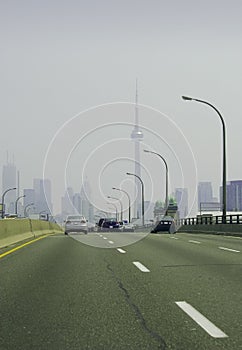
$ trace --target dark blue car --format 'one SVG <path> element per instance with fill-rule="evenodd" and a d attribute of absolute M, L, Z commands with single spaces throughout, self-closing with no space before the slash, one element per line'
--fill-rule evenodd
<path fill-rule="evenodd" d="M 111 220 L 104 219 L 104 220 L 101 225 L 101 231 L 116 231 L 121 229 L 121 226 L 118 221 L 114 220 L 111 219 Z"/>
<path fill-rule="evenodd" d="M 175 233 L 175 228 L 174 219 L 171 217 L 165 217 L 158 221 L 158 222 L 152 230 L 151 233 L 156 233 L 160 232 L 169 233 Z"/>

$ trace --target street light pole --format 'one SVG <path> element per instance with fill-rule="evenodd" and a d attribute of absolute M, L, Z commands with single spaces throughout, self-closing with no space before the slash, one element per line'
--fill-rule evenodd
<path fill-rule="evenodd" d="M 123 207 L 122 203 L 120 199 L 115 197 L 108 196 L 106 197 L 110 199 L 114 199 L 118 201 L 119 201 L 121 209 L 121 222 L 123 219 Z"/>
<path fill-rule="evenodd" d="M 34 203 L 29 203 L 31 204 L 27 204 L 24 209 L 24 217 L 27 217 L 27 210 L 29 207 L 34 205 Z"/>
<path fill-rule="evenodd" d="M 165 164 L 166 172 L 166 189 L 165 202 L 165 206 L 167 212 L 169 201 L 168 198 L 168 166 L 166 161 L 164 157 L 159 154 L 159 153 L 147 150 L 144 150 L 144 152 L 154 154 L 160 157 L 164 163 Z"/>
<path fill-rule="evenodd" d="M 111 189 L 116 190 L 117 190 L 126 194 L 128 198 L 129 206 L 128 210 L 129 212 L 129 224 L 131 221 L 131 200 L 129 195 L 128 192 L 127 192 L 124 190 L 114 187 Z"/>
<path fill-rule="evenodd" d="M 194 101 L 198 102 L 203 103 L 209 106 L 215 110 L 219 116 L 222 124 L 222 128 L 223 146 L 223 172 L 222 176 L 223 200 L 223 208 L 222 221 L 225 225 L 226 221 L 226 212 L 227 214 L 226 207 L 226 131 L 225 122 L 221 114 L 215 106 L 214 106 L 210 103 L 203 100 L 198 99 L 190 97 L 184 96 L 182 96 L 183 99 L 187 101 Z"/>
<path fill-rule="evenodd" d="M 22 198 L 26 197 L 26 195 L 21 195 L 23 196 L 20 196 L 16 199 L 15 204 L 15 214 L 18 215 L 18 201 Z"/>
<path fill-rule="evenodd" d="M 142 224 L 144 227 L 144 184 L 140 176 L 137 175 L 132 173 L 127 172 L 127 173 L 125 174 L 134 176 L 140 180 L 141 185 L 141 189 L 142 203 Z"/>
<path fill-rule="evenodd" d="M 5 212 L 4 207 L 4 200 L 5 196 L 7 193 L 8 192 L 12 190 L 16 190 L 16 187 L 12 188 L 10 188 L 5 191 L 2 195 L 2 220 L 4 217 Z"/>

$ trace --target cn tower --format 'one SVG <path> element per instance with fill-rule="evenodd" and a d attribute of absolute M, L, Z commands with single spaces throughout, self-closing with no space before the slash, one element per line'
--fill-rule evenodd
<path fill-rule="evenodd" d="M 138 104 L 138 89 L 137 78 L 136 81 L 136 87 L 135 108 L 135 119 L 134 128 L 131 134 L 131 138 L 134 142 L 135 168 L 134 173 L 140 177 L 141 177 L 140 156 L 140 143 L 143 139 L 143 134 L 139 127 L 139 123 Z M 141 216 L 141 187 L 138 178 L 135 178 L 135 182 L 137 191 L 136 193 L 137 195 L 134 204 L 134 211 L 136 218 L 140 218 Z"/>

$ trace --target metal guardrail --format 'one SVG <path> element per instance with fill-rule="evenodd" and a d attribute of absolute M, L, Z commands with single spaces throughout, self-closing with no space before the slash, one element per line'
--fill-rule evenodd
<path fill-rule="evenodd" d="M 200 224 L 208 225 L 219 224 L 223 224 L 223 217 L 222 215 L 219 215 L 215 216 L 203 216 L 188 218 L 184 218 L 177 221 L 177 223 L 180 225 L 178 226 L 187 225 L 202 225 Z M 240 214 L 231 214 L 226 216 L 226 224 L 242 224 L 242 215 Z"/>

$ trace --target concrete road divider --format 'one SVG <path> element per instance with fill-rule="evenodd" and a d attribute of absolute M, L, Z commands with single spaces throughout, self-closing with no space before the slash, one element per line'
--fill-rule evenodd
<path fill-rule="evenodd" d="M 63 232 L 62 228 L 58 224 L 51 222 L 41 220 L 23 219 L 4 219 L 0 221 L 0 247 L 5 247 L 18 242 L 35 237 L 45 234 Z"/>

